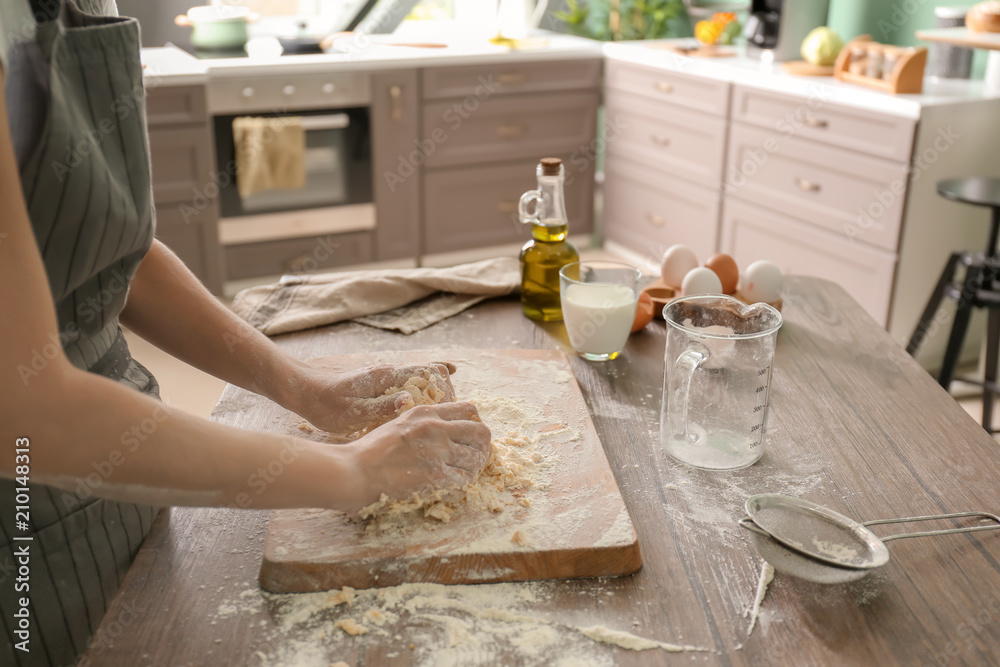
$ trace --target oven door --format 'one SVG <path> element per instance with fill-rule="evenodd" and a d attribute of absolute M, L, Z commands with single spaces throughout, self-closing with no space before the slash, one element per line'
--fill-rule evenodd
<path fill-rule="evenodd" d="M 231 178 L 220 180 L 220 213 L 223 218 L 308 209 L 314 209 L 372 202 L 371 151 L 368 108 L 364 107 L 330 110 L 298 112 L 305 134 L 305 185 L 298 189 L 274 189 L 257 192 L 243 198 L 238 191 L 238 175 L 235 169 L 235 148 L 232 125 L 236 115 L 214 116 L 217 164 L 230 174 Z M 256 117 L 280 117 L 281 113 L 252 113 Z"/>

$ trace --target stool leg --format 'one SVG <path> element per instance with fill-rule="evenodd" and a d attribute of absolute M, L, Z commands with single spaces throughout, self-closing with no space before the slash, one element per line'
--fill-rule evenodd
<path fill-rule="evenodd" d="M 957 265 L 963 254 L 956 252 L 951 255 L 946 264 L 919 320 L 914 330 L 906 349 L 907 353 L 913 356 L 919 348 L 923 341 L 944 296 L 945 291 L 953 279 Z"/>
<path fill-rule="evenodd" d="M 1000 311 L 996 308 L 989 309 L 988 321 L 984 380 L 989 387 L 996 382 L 997 375 L 998 354 L 1000 346 Z M 983 397 L 983 414 L 982 425 L 988 432 L 992 433 L 992 416 L 994 400 L 994 392 L 984 386 Z"/>
<path fill-rule="evenodd" d="M 983 268 L 979 266 L 970 266 L 967 271 L 946 350 L 939 378 L 939 382 L 943 388 L 948 389 L 953 377 L 974 304 L 975 297 L 980 285 Z"/>

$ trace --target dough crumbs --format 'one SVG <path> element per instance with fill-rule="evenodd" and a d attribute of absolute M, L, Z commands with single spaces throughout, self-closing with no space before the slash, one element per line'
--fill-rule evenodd
<path fill-rule="evenodd" d="M 379 500 L 361 509 L 358 516 L 368 522 L 367 530 L 389 531 L 402 529 L 410 516 L 418 516 L 445 524 L 450 522 L 454 513 L 463 507 L 495 513 L 502 512 L 508 504 L 518 502 L 525 507 L 530 506 L 530 501 L 521 502 L 504 492 L 526 490 L 532 486 L 530 473 L 544 459 L 538 452 L 528 453 L 523 450 L 534 442 L 526 435 L 510 431 L 504 435 L 492 438 L 490 455 L 475 481 L 462 487 L 455 485 L 411 494 L 408 498 L 392 501 L 383 493 Z M 438 376 L 428 373 L 427 376 L 409 378 L 402 386 L 387 389 L 386 396 L 406 390 L 410 397 L 399 410 L 400 414 L 418 405 L 436 404 L 449 398 L 447 392 L 438 384 Z"/>
<path fill-rule="evenodd" d="M 311 433 L 315 430 L 310 424 L 306 423 L 302 423 L 298 425 L 298 429 L 302 431 L 307 433 Z"/>
<path fill-rule="evenodd" d="M 523 507 L 531 507 L 531 500 L 525 497 L 522 497 L 518 499 L 518 504 L 522 506 Z"/>
<path fill-rule="evenodd" d="M 348 604 L 354 600 L 356 594 L 355 589 L 347 586 L 345 586 L 341 591 L 334 591 L 329 594 L 325 601 L 328 605 L 335 606 L 342 604 Z"/>
<path fill-rule="evenodd" d="M 368 628 L 359 624 L 352 618 L 339 619 L 334 623 L 334 627 L 342 630 L 346 633 L 353 636 L 365 634 L 369 631 Z"/>
<path fill-rule="evenodd" d="M 672 644 L 641 637 L 625 631 L 614 630 L 604 626 L 576 627 L 578 632 L 595 641 L 634 651 L 642 651 L 659 648 L 669 652 L 696 651 L 707 651 L 708 649 L 697 647 Z"/>
<path fill-rule="evenodd" d="M 518 530 L 513 533 L 511 538 L 511 542 L 520 546 L 526 547 L 530 547 L 531 543 L 529 539 L 524 532 Z"/>
<path fill-rule="evenodd" d="M 341 661 L 339 661 L 335 663 L 330 663 L 330 667 L 350 667 L 347 662 Z"/>

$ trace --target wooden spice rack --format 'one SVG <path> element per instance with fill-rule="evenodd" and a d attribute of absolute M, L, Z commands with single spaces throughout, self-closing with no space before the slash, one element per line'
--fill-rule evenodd
<path fill-rule="evenodd" d="M 922 92 L 923 80 L 927 57 L 927 49 L 923 47 L 914 47 L 902 49 L 892 71 L 890 79 L 875 78 L 849 72 L 852 46 L 860 42 L 865 43 L 873 41 L 870 35 L 862 35 L 847 43 L 841 51 L 834 66 L 834 77 L 839 80 L 872 88 L 892 94 L 918 94 Z"/>

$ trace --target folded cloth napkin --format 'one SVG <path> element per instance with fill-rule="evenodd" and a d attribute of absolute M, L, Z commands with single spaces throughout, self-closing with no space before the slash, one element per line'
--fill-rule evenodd
<path fill-rule="evenodd" d="M 301 117 L 291 116 L 271 117 L 236 117 L 232 123 L 234 142 L 238 191 L 241 197 L 247 197 L 257 192 L 272 189 L 299 189 L 305 186 L 305 134 Z"/>
<path fill-rule="evenodd" d="M 237 293 L 232 305 L 233 311 L 263 333 L 270 335 L 292 332 L 352 319 L 368 325 L 411 333 L 454 315 L 488 297 L 506 295 L 516 291 L 520 284 L 520 268 L 517 258 L 506 257 L 446 268 L 425 268 L 390 270 L 372 270 L 302 276 L 285 276 L 277 283 L 249 288 Z"/>

